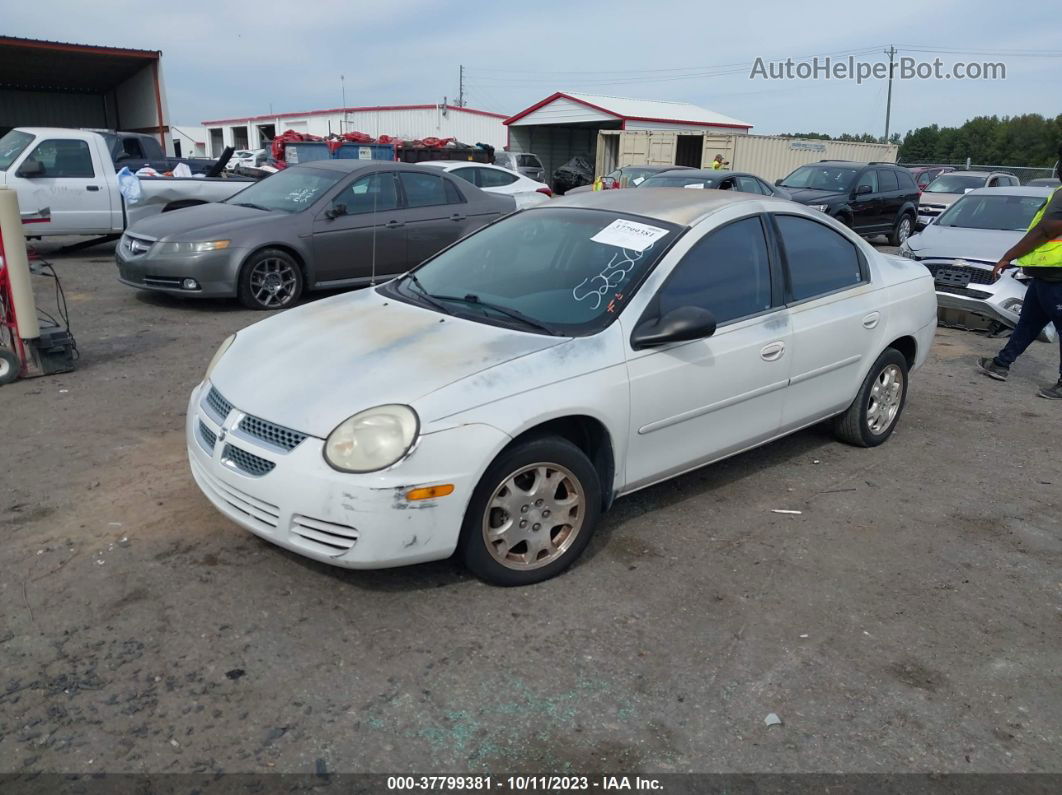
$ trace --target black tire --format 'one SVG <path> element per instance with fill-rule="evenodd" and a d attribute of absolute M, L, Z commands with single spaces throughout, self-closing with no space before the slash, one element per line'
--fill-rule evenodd
<path fill-rule="evenodd" d="M 12 352 L 8 350 L 0 348 L 0 385 L 11 383 L 18 379 L 21 370 L 21 363 L 17 356 Z"/>
<path fill-rule="evenodd" d="M 274 310 L 287 308 L 295 304 L 303 292 L 304 278 L 300 265 L 290 254 L 280 249 L 268 248 L 253 253 L 241 269 L 238 284 L 238 296 L 241 303 L 249 309 L 262 310 Z"/>
<path fill-rule="evenodd" d="M 891 246 L 898 247 L 903 244 L 910 235 L 914 233 L 914 218 L 911 213 L 904 211 L 897 220 L 888 238 Z"/>
<path fill-rule="evenodd" d="M 467 568 L 484 581 L 501 586 L 529 585 L 554 577 L 573 563 L 587 546 L 601 514 L 602 496 L 598 473 L 586 455 L 570 441 L 555 435 L 528 440 L 503 451 L 487 470 L 474 491 L 464 519 L 458 553 Z M 503 537 L 495 544 L 488 543 L 487 534 L 493 523 L 503 525 L 509 521 L 518 540 L 506 547 Z M 533 489 L 542 483 L 541 497 L 507 487 L 507 480 L 518 488 Z M 512 514 L 503 507 L 487 508 L 496 496 L 499 503 L 513 502 Z M 554 525 L 565 507 L 569 512 L 564 518 L 578 520 Z M 538 542 L 535 547 L 528 541 L 523 537 Z M 532 554 L 537 556 L 532 562 L 527 559 Z M 556 515 L 550 516 L 550 505 Z"/>
<path fill-rule="evenodd" d="M 905 355 L 890 347 L 877 360 L 871 368 L 853 402 L 845 412 L 834 419 L 834 432 L 838 439 L 854 446 L 873 447 L 881 444 L 889 438 L 895 429 L 905 405 L 908 386 L 908 365 Z M 871 420 L 882 413 L 889 414 L 886 421 L 877 424 Z M 892 386 L 898 375 L 899 379 L 898 389 Z"/>

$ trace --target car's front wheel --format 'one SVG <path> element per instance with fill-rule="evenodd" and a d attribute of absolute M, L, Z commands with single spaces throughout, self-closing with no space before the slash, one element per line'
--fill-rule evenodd
<path fill-rule="evenodd" d="M 478 577 L 493 584 L 505 586 L 527 585 L 549 579 L 566 569 L 581 553 L 589 541 L 601 513 L 601 485 L 594 466 L 579 448 L 565 439 L 551 436 L 529 440 L 504 451 L 490 466 L 475 489 L 465 516 L 459 552 L 466 566 Z"/>
<path fill-rule="evenodd" d="M 905 356 L 897 350 L 889 348 L 882 354 L 871 368 L 854 400 L 848 409 L 834 420 L 834 432 L 840 440 L 856 446 L 871 447 L 882 444 L 894 431 L 905 404 L 908 385 L 908 365 Z"/>
<path fill-rule="evenodd" d="M 241 269 L 238 287 L 238 297 L 246 308 L 261 310 L 273 310 L 285 308 L 295 303 L 302 293 L 304 280 L 300 266 L 292 256 L 283 250 L 270 248 L 254 253 Z"/>

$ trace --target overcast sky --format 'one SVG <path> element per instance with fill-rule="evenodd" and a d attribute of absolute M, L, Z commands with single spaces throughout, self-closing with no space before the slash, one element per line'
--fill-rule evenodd
<path fill-rule="evenodd" d="M 903 132 L 927 124 L 954 125 L 976 115 L 1036 112 L 1053 117 L 1062 109 L 1062 17 L 1052 3 L 1002 3 L 985 0 L 895 0 L 882 4 L 757 0 L 738 4 L 617 0 L 541 0 L 531 3 L 419 0 L 278 3 L 188 0 L 172 3 L 66 1 L 5 4 L 3 31 L 6 35 L 161 50 L 171 121 L 189 125 L 208 119 L 335 107 L 341 105 L 341 74 L 345 76 L 347 105 L 433 103 L 457 96 L 459 63 L 467 67 L 466 105 L 511 114 L 558 90 L 578 90 L 609 95 L 688 101 L 753 124 L 753 132 L 884 132 L 886 82 L 750 80 L 752 62 L 872 50 L 856 58 L 884 61 L 883 48 L 894 43 L 902 55 L 929 60 L 939 56 L 948 69 L 956 61 L 1003 61 L 1008 78 L 995 81 L 895 81 L 891 130 Z M 961 50 L 965 52 L 914 52 L 914 48 Z M 1055 53 L 1031 58 L 1019 53 Z"/>

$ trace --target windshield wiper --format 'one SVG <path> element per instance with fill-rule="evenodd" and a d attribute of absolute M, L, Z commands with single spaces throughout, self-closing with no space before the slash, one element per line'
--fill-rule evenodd
<path fill-rule="evenodd" d="M 269 212 L 273 211 L 271 209 L 254 203 L 246 202 L 239 202 L 237 203 L 233 203 L 237 206 L 240 206 Z"/>
<path fill-rule="evenodd" d="M 486 301 L 481 300 L 477 295 L 469 293 L 464 296 L 438 295 L 433 297 L 443 301 L 451 301 L 481 307 L 498 313 L 552 336 L 556 336 L 556 332 L 548 326 L 516 310 Z"/>
<path fill-rule="evenodd" d="M 404 278 L 408 280 L 417 287 L 417 293 L 423 300 L 434 308 L 443 313 L 449 315 L 453 314 L 431 294 L 426 289 L 419 280 L 414 273 L 410 272 Z"/>

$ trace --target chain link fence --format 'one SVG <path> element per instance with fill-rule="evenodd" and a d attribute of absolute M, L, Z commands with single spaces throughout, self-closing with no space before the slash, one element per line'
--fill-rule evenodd
<path fill-rule="evenodd" d="M 904 167 L 932 167 L 949 166 L 959 170 L 986 172 L 1001 172 L 1010 174 L 1017 177 L 1022 185 L 1027 184 L 1032 179 L 1056 178 L 1055 167 L 1042 167 L 981 164 L 971 163 L 968 158 L 965 162 L 904 162 L 898 164 Z"/>

